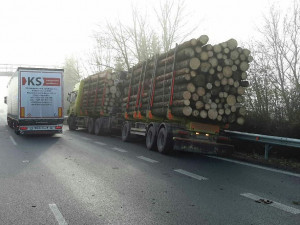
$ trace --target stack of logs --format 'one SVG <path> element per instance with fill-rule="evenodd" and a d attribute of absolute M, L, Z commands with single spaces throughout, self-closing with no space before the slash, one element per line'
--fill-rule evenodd
<path fill-rule="evenodd" d="M 246 111 L 243 105 L 245 89 L 250 85 L 247 80 L 247 71 L 249 67 L 249 63 L 253 60 L 249 50 L 238 47 L 237 40 L 231 39 L 222 43 L 214 45 L 208 44 L 209 36 L 203 35 L 196 39 L 190 40 L 165 53 L 148 60 L 133 67 L 129 73 L 126 81 L 124 90 L 123 107 L 129 115 L 133 116 L 138 110 L 144 117 L 149 109 L 154 116 L 166 117 L 169 108 L 173 116 L 185 116 L 192 120 L 214 121 L 222 123 L 236 123 L 243 125 Z M 173 79 L 174 74 L 174 89 L 171 88 Z"/>
<path fill-rule="evenodd" d="M 117 79 L 117 73 L 112 73 L 109 69 L 108 71 L 97 73 L 88 77 L 83 80 L 83 94 L 81 103 L 80 107 L 82 111 L 91 116 L 92 115 L 98 116 L 101 115 L 107 115 L 114 111 L 121 111 L 121 99 L 120 101 L 121 93 L 118 88 Z"/>

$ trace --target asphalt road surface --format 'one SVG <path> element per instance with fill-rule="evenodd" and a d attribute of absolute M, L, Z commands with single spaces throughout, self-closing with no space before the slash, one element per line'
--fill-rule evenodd
<path fill-rule="evenodd" d="M 146 149 L 143 141 L 138 140 L 134 143 L 123 143 L 119 137 L 101 137 L 89 134 L 83 130 L 70 132 L 65 126 L 64 133 L 53 137 L 37 136 L 17 136 L 6 124 L 4 114 L 0 118 L 0 224 L 139 224 L 214 224 L 264 224 L 300 224 L 300 175 L 253 165 L 190 153 L 177 153 L 170 156 L 166 156 Z"/>

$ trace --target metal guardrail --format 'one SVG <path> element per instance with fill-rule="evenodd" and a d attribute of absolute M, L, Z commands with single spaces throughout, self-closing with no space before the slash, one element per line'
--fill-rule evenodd
<path fill-rule="evenodd" d="M 269 152 L 274 145 L 284 146 L 291 147 L 300 148 L 300 139 L 288 138 L 285 137 L 271 136 L 266 135 L 249 133 L 234 131 L 225 130 L 224 132 L 231 138 L 234 139 L 250 141 L 264 144 L 265 152 L 265 158 L 267 161 L 269 154 Z"/>

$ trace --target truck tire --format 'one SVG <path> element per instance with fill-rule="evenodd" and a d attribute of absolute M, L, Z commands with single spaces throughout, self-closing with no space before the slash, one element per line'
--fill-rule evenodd
<path fill-rule="evenodd" d="M 16 130 L 14 130 L 15 134 L 20 135 L 20 131 L 17 125 L 14 129 Z"/>
<path fill-rule="evenodd" d="M 88 121 L 88 133 L 93 134 L 94 134 L 95 130 L 95 120 L 93 118 L 89 118 Z"/>
<path fill-rule="evenodd" d="M 122 128 L 122 141 L 124 142 L 128 142 L 130 138 L 130 131 L 131 127 L 129 122 L 125 122 Z"/>
<path fill-rule="evenodd" d="M 156 130 L 154 126 L 150 126 L 147 132 L 146 137 L 146 145 L 147 149 L 152 150 L 156 150 L 157 148 L 157 135 Z"/>
<path fill-rule="evenodd" d="M 12 127 L 11 122 L 11 120 L 7 118 L 7 123 L 10 128 Z"/>
<path fill-rule="evenodd" d="M 168 131 L 166 127 L 162 126 L 159 131 L 158 133 L 157 142 L 157 148 L 159 152 L 163 154 L 167 154 L 171 152 L 173 148 L 173 142 L 171 133 L 169 132 Z"/>
<path fill-rule="evenodd" d="M 73 130 L 71 131 L 76 130 L 77 126 L 76 128 L 76 118 L 74 116 L 70 116 L 72 117 L 69 117 L 68 122 L 69 130 Z"/>
<path fill-rule="evenodd" d="M 97 118 L 95 122 L 95 134 L 98 135 L 103 135 L 103 119 L 101 118 Z"/>

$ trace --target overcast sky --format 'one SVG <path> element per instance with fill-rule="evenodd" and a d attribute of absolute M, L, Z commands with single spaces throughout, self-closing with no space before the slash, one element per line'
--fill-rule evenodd
<path fill-rule="evenodd" d="M 86 59 L 88 53 L 92 50 L 94 43 L 93 34 L 97 29 L 97 24 L 104 24 L 108 21 L 112 21 L 119 19 L 123 22 L 130 23 L 130 13 L 131 5 L 136 5 L 142 10 L 146 11 L 149 16 L 153 13 L 153 8 L 159 6 L 159 0 L 44 0 L 0 0 L 0 70 L 2 64 L 52 65 L 62 66 L 65 58 L 70 56 L 74 56 L 81 59 Z M 293 0 L 276 1 L 271 0 L 185 0 L 186 6 L 185 12 L 188 13 L 187 20 L 192 27 L 198 25 L 193 37 L 198 37 L 202 34 L 207 34 L 210 38 L 210 43 L 214 44 L 228 40 L 230 38 L 235 38 L 239 43 L 243 42 L 246 43 L 254 36 L 256 36 L 256 27 L 261 25 L 263 20 L 263 15 L 267 13 L 270 6 L 274 3 L 284 11 L 288 10 L 286 5 L 290 5 Z M 3 98 L 6 94 L 6 90 L 7 78 L 0 77 L 0 112 L 4 107 L 3 102 Z"/>
<path fill-rule="evenodd" d="M 74 55 L 78 57 L 84 57 L 91 49 L 93 45 L 93 41 L 92 37 L 93 31 L 97 30 L 97 24 L 99 24 L 114 20 L 118 17 L 123 21 L 130 20 L 130 10 L 131 4 L 138 4 L 141 8 L 146 9 L 150 15 L 153 8 L 159 6 L 159 0 L 78 0 L 1 0 L 0 7 L 0 64 L 60 65 L 67 56 Z M 195 36 L 200 36 L 200 34 L 209 34 L 212 43 L 224 41 L 232 37 L 244 42 L 248 40 L 253 33 L 256 25 L 260 23 L 263 14 L 266 13 L 270 4 L 276 1 L 266 0 L 186 0 L 186 12 L 189 12 L 189 17 L 190 23 L 193 27 L 196 21 L 200 21 Z M 284 2 L 291 2 L 291 0 L 285 0 Z"/>
<path fill-rule="evenodd" d="M 106 24 L 106 21 L 113 21 L 118 18 L 124 22 L 130 22 L 130 13 L 131 5 L 137 5 L 142 10 L 146 10 L 149 15 L 153 12 L 153 8 L 159 6 L 159 0 L 45 0 L 0 0 L 0 64 L 17 64 L 40 65 L 62 65 L 65 58 L 72 55 L 78 58 L 85 59 L 93 47 L 93 32 L 97 30 L 97 24 Z M 262 22 L 263 15 L 268 12 L 269 6 L 274 2 L 284 10 L 293 0 L 276 1 L 271 0 L 185 0 L 186 6 L 185 12 L 188 13 L 187 21 L 193 26 L 198 22 L 199 25 L 194 33 L 194 37 L 198 37 L 202 34 L 207 34 L 210 38 L 210 43 L 218 43 L 233 38 L 237 39 L 239 43 L 248 41 L 255 33 L 256 26 L 259 26 Z M 0 76 L 0 83 L 6 82 Z M 0 90 L 0 99 L 2 99 L 2 95 Z"/>

